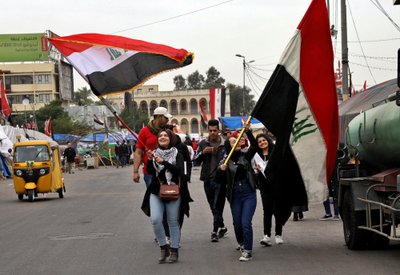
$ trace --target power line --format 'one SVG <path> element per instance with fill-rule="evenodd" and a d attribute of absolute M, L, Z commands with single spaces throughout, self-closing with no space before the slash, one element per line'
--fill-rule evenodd
<path fill-rule="evenodd" d="M 362 64 L 350 61 L 349 63 L 352 64 L 363 67 L 371 68 L 373 69 L 387 71 L 397 71 L 397 69 L 384 68 L 382 67 L 367 66 L 364 64 Z"/>
<path fill-rule="evenodd" d="M 365 57 L 365 53 L 361 43 L 360 40 L 358 32 L 354 19 L 350 5 L 349 1 L 347 1 L 349 9 L 353 24 L 356 33 L 357 39 L 358 39 L 361 50 L 364 57 L 365 63 L 366 63 L 371 76 L 375 84 L 376 84 L 376 81 L 369 66 L 367 59 Z"/>
<path fill-rule="evenodd" d="M 125 29 L 111 33 L 112 34 L 120 33 L 123 32 L 127 31 L 144 27 L 160 23 L 178 18 L 188 15 L 203 11 L 208 9 L 216 7 L 233 1 L 234 0 L 229 0 L 227 1 L 221 2 L 217 4 L 209 6 L 199 9 L 188 12 L 182 14 L 167 18 L 152 22 L 136 26 Z"/>
<path fill-rule="evenodd" d="M 384 14 L 395 27 L 400 33 L 400 28 L 394 21 L 390 16 L 385 10 L 380 3 L 379 0 L 375 0 L 375 3 L 374 0 L 370 0 L 378 9 L 379 10 Z"/>

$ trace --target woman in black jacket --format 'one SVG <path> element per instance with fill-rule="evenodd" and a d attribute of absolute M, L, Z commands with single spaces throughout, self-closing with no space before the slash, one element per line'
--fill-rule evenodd
<path fill-rule="evenodd" d="M 157 139 L 158 143 L 158 147 L 153 152 L 153 157 L 148 161 L 147 170 L 149 174 L 153 175 L 153 179 L 148 189 L 150 206 L 150 216 L 154 232 L 161 250 L 161 255 L 159 259 L 159 263 L 174 263 L 178 261 L 178 251 L 180 240 L 179 213 L 180 213 L 181 197 L 176 200 L 166 201 L 160 199 L 159 194 L 161 184 L 179 184 L 183 165 L 183 160 L 182 156 L 174 146 L 175 142 L 175 134 L 170 130 L 166 129 L 159 132 Z M 163 225 L 163 217 L 165 212 L 166 214 L 170 233 L 171 243 L 171 247 L 166 243 L 165 232 Z"/>
<path fill-rule="evenodd" d="M 255 153 L 255 149 L 251 147 L 246 151 L 241 148 L 246 142 L 244 138 L 242 137 L 227 164 L 228 165 L 222 164 L 219 168 L 219 176 L 225 176 L 225 180 L 227 187 L 227 198 L 230 204 L 232 215 L 235 234 L 241 253 L 240 261 L 248 261 L 252 259 L 253 236 L 252 219 L 254 215 L 257 203 L 256 192 L 257 179 L 250 163 Z M 225 142 L 226 152 L 230 152 L 236 141 L 236 137 L 231 137 Z"/>

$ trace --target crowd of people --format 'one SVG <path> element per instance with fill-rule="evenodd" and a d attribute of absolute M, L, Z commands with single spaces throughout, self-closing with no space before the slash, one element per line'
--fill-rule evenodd
<path fill-rule="evenodd" d="M 236 249 L 240 252 L 239 261 L 246 262 L 252 260 L 253 246 L 253 229 L 252 222 L 257 204 L 257 196 L 256 189 L 260 190 L 263 212 L 263 235 L 259 242 L 263 246 L 270 246 L 274 243 L 279 245 L 284 243 L 282 233 L 286 220 L 276 208 L 275 190 L 266 176 L 266 168 L 274 147 L 274 141 L 271 135 L 263 132 L 254 137 L 249 125 L 243 129 L 244 134 L 240 136 L 238 132 L 221 132 L 219 121 L 213 119 L 209 120 L 207 125 L 208 137 L 198 142 L 175 132 L 174 126 L 167 124 L 172 117 L 164 107 L 159 107 L 154 110 L 153 119 L 139 132 L 134 159 L 133 182 L 140 182 L 139 168 L 143 164 L 143 172 L 146 191 L 141 208 L 150 218 L 156 240 L 161 252 L 158 263 L 176 263 L 179 258 L 180 239 L 184 216 L 189 217 L 189 204 L 192 200 L 188 187 L 190 181 L 192 164 L 201 165 L 200 178 L 203 182 L 205 195 L 212 215 L 211 236 L 211 242 L 217 243 L 227 234 L 228 228 L 224 220 L 224 214 L 225 202 L 228 201 L 233 222 L 233 229 L 237 243 Z M 172 198 L 164 198 L 161 194 L 161 189 L 170 189 L 171 185 L 179 185 L 179 196 Z M 294 206 L 294 220 L 304 219 L 303 212 L 308 210 L 307 206 Z M 275 219 L 274 235 L 272 235 L 272 218 Z"/>

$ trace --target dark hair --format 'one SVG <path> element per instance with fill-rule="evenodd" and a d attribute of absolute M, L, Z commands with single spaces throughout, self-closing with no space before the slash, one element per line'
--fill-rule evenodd
<path fill-rule="evenodd" d="M 217 126 L 219 130 L 219 121 L 216 119 L 210 119 L 208 122 L 208 127 L 211 126 Z"/>
<path fill-rule="evenodd" d="M 160 129 L 163 130 L 168 129 L 172 131 L 173 131 L 174 126 L 170 124 L 166 124 Z"/>
<path fill-rule="evenodd" d="M 261 138 L 265 138 L 267 140 L 268 144 L 268 150 L 270 154 L 273 150 L 275 146 L 274 140 L 268 135 L 263 133 L 256 135 L 256 140 L 258 143 L 258 139 Z"/>
<path fill-rule="evenodd" d="M 170 130 L 168 129 L 164 129 L 160 131 L 157 136 L 157 143 L 159 148 L 160 146 L 160 144 L 158 142 L 158 138 L 162 132 L 166 132 L 170 140 L 170 142 L 167 149 L 169 149 L 175 145 L 176 143 L 176 135 Z"/>

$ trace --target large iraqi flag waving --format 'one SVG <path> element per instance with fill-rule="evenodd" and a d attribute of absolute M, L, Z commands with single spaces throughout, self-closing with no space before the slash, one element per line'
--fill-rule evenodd
<path fill-rule="evenodd" d="M 289 217 L 293 206 L 307 205 L 308 201 L 323 201 L 327 194 L 327 188 L 335 166 L 338 138 L 338 117 L 337 96 L 335 86 L 332 45 L 331 41 L 327 9 L 325 0 L 313 0 L 299 25 L 293 37 L 287 46 L 275 70 L 254 109 L 252 115 L 261 121 L 276 137 L 276 145 L 266 168 L 267 180 L 273 185 L 274 210 L 284 224 Z"/>
<path fill-rule="evenodd" d="M 48 39 L 63 55 L 90 85 L 93 92 L 98 96 L 130 90 L 136 87 L 151 77 L 161 72 L 185 66 L 191 64 L 193 59 L 193 54 L 183 49 L 177 49 L 164 45 L 147 42 L 114 35 L 107 35 L 101 34 L 90 33 L 52 38 Z"/>

